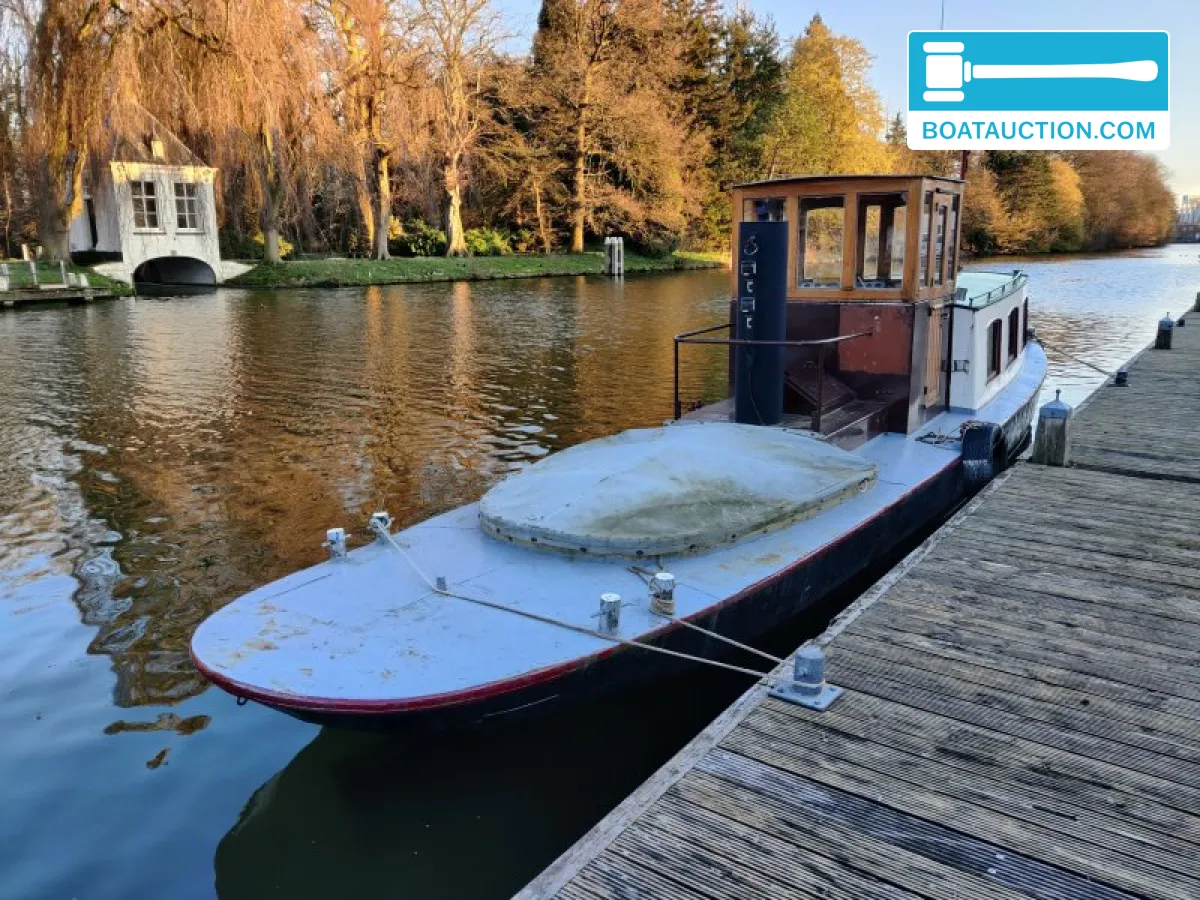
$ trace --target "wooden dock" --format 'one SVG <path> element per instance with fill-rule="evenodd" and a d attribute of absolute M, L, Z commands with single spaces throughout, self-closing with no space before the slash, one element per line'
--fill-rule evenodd
<path fill-rule="evenodd" d="M 1130 366 L 1129 387 L 1104 386 L 1076 415 L 1072 469 L 1044 468 L 1022 463 L 1003 475 L 840 617 L 818 641 L 829 653 L 829 680 L 846 692 L 826 713 L 789 705 L 756 686 L 517 896 L 522 900 L 542 897 L 877 900 L 1200 899 L 1200 389 L 1200 315 L 1193 312 L 1169 351 L 1145 351 Z"/>
<path fill-rule="evenodd" d="M 29 305 L 54 303 L 85 304 L 97 301 L 113 299 L 115 295 L 111 292 L 92 288 L 56 287 L 33 290 L 27 289 L 7 290 L 0 293 L 0 309 L 11 309 Z"/>

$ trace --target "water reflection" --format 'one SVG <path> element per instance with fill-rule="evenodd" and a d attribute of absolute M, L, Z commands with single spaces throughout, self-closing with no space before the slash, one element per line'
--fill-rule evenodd
<path fill-rule="evenodd" d="M 623 285 L 595 278 L 271 294 L 228 292 L 176 301 L 132 300 L 78 310 L 47 310 L 5 317 L 0 325 L 0 380 L 11 388 L 0 428 L 0 496 L 16 502 L 0 522 L 5 545 L 0 565 L 11 572 L 37 552 L 80 580 L 75 598 L 85 622 L 98 629 L 87 651 L 112 658 L 117 706 L 175 703 L 206 688 L 186 657 L 191 631 L 210 611 L 249 589 L 316 560 L 323 528 L 340 523 L 356 529 L 374 509 L 388 508 L 403 525 L 474 499 L 504 473 L 581 439 L 662 418 L 669 410 L 670 334 L 709 321 L 723 309 L 724 274 L 712 272 L 629 280 Z M 698 395 L 721 384 L 718 359 L 701 354 L 689 362 L 687 389 Z"/>
<path fill-rule="evenodd" d="M 215 854 L 216 888 L 221 900 L 257 900 L 268 895 L 304 900 L 335 896 L 449 898 L 509 897 L 609 809 L 614 799 L 630 792 L 645 778 L 647 766 L 661 763 L 745 687 L 723 675 L 700 674 L 653 692 L 611 700 L 546 720 L 418 741 L 325 729 L 249 799 L 237 821 L 220 843 Z"/>

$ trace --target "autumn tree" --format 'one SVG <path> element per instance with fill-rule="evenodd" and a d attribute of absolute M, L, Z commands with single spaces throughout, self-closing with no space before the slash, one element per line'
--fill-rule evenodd
<path fill-rule="evenodd" d="M 315 30 L 294 0 L 245 0 L 236 4 L 201 3 L 188 0 L 125 0 L 130 19 L 126 30 L 139 41 L 138 79 L 133 91 L 143 105 L 179 134 L 205 135 L 215 157 L 209 161 L 226 170 L 245 165 L 254 177 L 245 187 L 257 194 L 265 260 L 278 263 L 280 234 L 289 209 L 294 207 L 299 171 L 310 162 L 318 149 L 332 141 L 333 125 L 321 88 Z"/>
<path fill-rule="evenodd" d="M 484 123 L 482 98 L 484 91 L 485 69 L 493 54 L 500 35 L 497 17 L 491 7 L 491 0 L 419 0 L 421 15 L 420 21 L 440 101 L 434 127 L 440 157 L 444 190 L 443 221 L 447 239 L 447 256 L 461 256 L 467 253 L 462 216 L 464 189 L 466 185 L 469 156 L 476 147 Z"/>
<path fill-rule="evenodd" d="M 1150 246 L 1162 243 L 1169 238 L 1174 214 L 1174 196 L 1166 182 L 1166 174 L 1161 163 L 1153 157 L 1134 151 L 1072 151 L 1065 154 L 1079 174 L 1085 209 L 1085 245 L 1090 248 L 1104 250 Z"/>
<path fill-rule="evenodd" d="M 12 254 L 17 230 L 26 214 L 24 198 L 30 194 L 22 179 L 21 150 L 26 117 L 24 97 L 24 76 L 29 44 L 33 31 L 33 24 L 23 0 L 0 0 L 0 255 Z"/>
<path fill-rule="evenodd" d="M 884 129 L 884 113 L 879 97 L 867 78 L 872 58 L 860 41 L 833 33 L 816 14 L 793 46 L 785 77 L 785 98 L 766 144 L 768 177 L 784 174 L 868 173 L 888 171 L 889 155 L 880 137 Z"/>
<path fill-rule="evenodd" d="M 411 94 L 421 88 L 422 76 L 416 37 L 418 22 L 415 7 L 391 0 L 312 0 L 326 45 L 326 65 L 333 83 L 330 98 L 336 114 L 345 129 L 358 209 L 367 244 L 376 259 L 387 259 L 392 206 L 390 161 L 405 133 L 395 127 L 398 110 L 413 99 Z"/>
<path fill-rule="evenodd" d="M 122 56 L 128 62 L 127 15 L 119 5 L 101 0 L 42 0 L 36 13 L 25 7 L 30 33 L 30 49 L 26 84 L 28 117 L 23 137 L 26 168 L 35 202 L 40 240 L 51 258 L 65 261 L 69 256 L 69 229 L 71 220 L 81 211 L 83 202 L 83 177 L 89 151 L 105 139 L 105 109 L 121 95 L 115 83 Z"/>

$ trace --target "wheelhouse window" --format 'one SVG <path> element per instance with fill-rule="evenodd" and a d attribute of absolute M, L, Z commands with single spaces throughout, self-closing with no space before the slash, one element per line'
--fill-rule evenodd
<path fill-rule="evenodd" d="M 135 181 L 131 183 L 134 224 L 136 229 L 156 230 L 160 228 L 155 181 Z"/>
<path fill-rule="evenodd" d="M 749 222 L 778 222 L 787 221 L 787 199 L 780 197 L 770 198 L 752 198 L 743 200 L 743 208 L 742 221 Z"/>
<path fill-rule="evenodd" d="M 935 224 L 936 230 L 933 276 L 934 285 L 942 285 L 944 281 L 943 275 L 947 241 L 948 211 L 947 206 L 939 204 L 936 210 Z"/>
<path fill-rule="evenodd" d="M 1002 365 L 1002 341 L 1003 319 L 997 319 L 990 324 L 988 330 L 988 362 L 987 377 L 989 381 L 1000 374 Z"/>
<path fill-rule="evenodd" d="M 907 194 L 903 192 L 882 194 L 860 194 L 858 198 L 858 233 L 855 287 L 861 289 L 896 289 L 902 287 L 905 256 L 905 245 L 907 206 Z"/>
<path fill-rule="evenodd" d="M 955 194 L 951 204 L 947 235 L 948 247 L 948 253 L 947 278 L 953 282 L 957 276 L 958 252 L 958 245 L 960 197 Z"/>
<path fill-rule="evenodd" d="M 1021 312 L 1020 308 L 1015 308 L 1009 313 L 1008 338 L 1008 358 L 1009 362 L 1016 359 L 1019 353 L 1020 347 L 1020 324 Z"/>
<path fill-rule="evenodd" d="M 174 195 L 178 230 L 200 231 L 200 221 L 197 188 L 196 184 L 176 182 L 174 186 Z"/>
<path fill-rule="evenodd" d="M 920 234 L 920 250 L 919 261 L 920 273 L 918 279 L 922 285 L 928 286 L 930 282 L 929 269 L 930 239 L 930 222 L 932 214 L 933 200 L 933 191 L 925 191 L 921 211 Z"/>
<path fill-rule="evenodd" d="M 845 211 L 843 196 L 836 197 L 804 198 L 800 203 L 798 244 L 800 251 L 798 274 L 798 287 L 805 289 L 836 289 L 841 287 Z"/>

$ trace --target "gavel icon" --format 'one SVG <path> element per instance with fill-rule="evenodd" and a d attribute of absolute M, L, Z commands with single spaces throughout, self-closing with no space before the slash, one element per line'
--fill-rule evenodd
<path fill-rule="evenodd" d="M 973 64 L 962 57 L 966 45 L 960 42 L 925 42 L 922 47 L 926 55 L 926 89 L 922 98 L 927 102 L 961 103 L 966 97 L 961 87 L 972 80 L 989 79 L 1032 79 L 1103 78 L 1144 82 L 1154 81 L 1158 75 L 1158 64 L 1152 60 L 1106 63 L 1039 64 Z"/>

